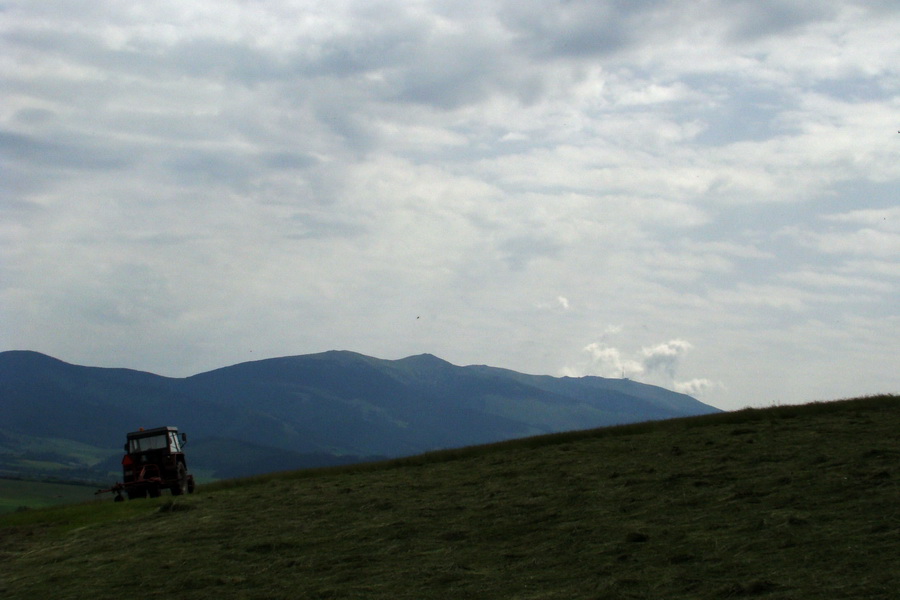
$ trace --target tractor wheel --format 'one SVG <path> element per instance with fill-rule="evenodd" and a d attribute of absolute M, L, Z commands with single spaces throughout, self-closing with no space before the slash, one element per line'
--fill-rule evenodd
<path fill-rule="evenodd" d="M 187 490 L 189 494 L 193 494 L 195 490 L 195 483 L 194 479 L 192 475 L 188 475 L 188 481 Z"/>
<path fill-rule="evenodd" d="M 188 477 L 186 469 L 183 463 L 179 463 L 177 467 L 177 483 L 171 487 L 171 491 L 172 495 L 182 495 L 188 491 Z"/>

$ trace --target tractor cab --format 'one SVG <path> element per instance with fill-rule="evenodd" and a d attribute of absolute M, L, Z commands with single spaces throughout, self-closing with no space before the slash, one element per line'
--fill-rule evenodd
<path fill-rule="evenodd" d="M 160 450 L 169 453 L 181 453 L 183 446 L 186 442 L 186 433 L 179 434 L 176 427 L 164 427 L 148 430 L 141 430 L 127 434 L 127 441 L 124 448 L 127 454 L 134 455 L 156 450 Z"/>

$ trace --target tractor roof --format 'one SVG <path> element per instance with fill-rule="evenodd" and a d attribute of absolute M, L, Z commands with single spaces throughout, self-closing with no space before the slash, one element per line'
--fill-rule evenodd
<path fill-rule="evenodd" d="M 137 431 L 127 433 L 127 439 L 131 439 L 151 436 L 172 431 L 177 432 L 178 431 L 177 427 L 171 426 L 164 427 L 160 427 L 149 429 L 144 429 L 142 428 Z"/>

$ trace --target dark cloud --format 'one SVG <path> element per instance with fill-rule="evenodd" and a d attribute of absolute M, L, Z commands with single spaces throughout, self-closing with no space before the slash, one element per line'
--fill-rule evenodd
<path fill-rule="evenodd" d="M 316 97 L 312 102 L 312 110 L 316 120 L 330 135 L 335 136 L 340 140 L 342 149 L 357 157 L 361 157 L 376 147 L 378 139 L 371 116 L 360 112 L 358 104 L 352 99 L 340 96 L 321 95 L 317 90 Z"/>
<path fill-rule="evenodd" d="M 119 170 L 133 163 L 133 160 L 123 155 L 100 139 L 89 136 L 71 135 L 67 141 L 55 141 L 33 136 L 0 130 L 0 152 L 6 160 L 18 162 L 31 168 L 37 167 L 53 169 L 104 170 Z"/>
<path fill-rule="evenodd" d="M 288 239 L 299 240 L 356 237 L 365 233 L 368 229 L 362 224 L 337 215 L 319 215 L 299 212 L 291 216 L 288 222 L 288 233 L 284 236 Z"/>
<path fill-rule="evenodd" d="M 12 32 L 7 38 L 7 43 L 21 51 L 38 54 L 44 63 L 55 59 L 69 65 L 85 65 L 89 73 L 102 71 L 106 79 L 113 73 L 159 77 L 163 74 L 156 42 L 124 48 L 112 48 L 98 35 L 83 31 L 38 27 L 25 28 Z M 96 77 L 86 77 L 80 82 L 97 86 Z"/>
<path fill-rule="evenodd" d="M 746 41 L 783 33 L 826 18 L 831 16 L 836 12 L 838 5 L 816 0 L 733 0 L 725 3 L 721 10 L 731 22 L 730 30 L 732 39 L 739 41 Z"/>
<path fill-rule="evenodd" d="M 174 151 L 163 163 L 164 168 L 178 182 L 184 185 L 197 186 L 226 186 L 235 188 L 242 191 L 246 191 L 256 171 L 251 160 L 252 156 L 241 154 L 220 149 L 216 150 L 206 150 L 194 149 Z"/>
<path fill-rule="evenodd" d="M 279 151 L 263 152 L 259 158 L 263 167 L 268 167 L 279 170 L 286 170 L 303 169 L 313 166 L 319 162 L 316 158 L 308 154 L 299 152 Z"/>
<path fill-rule="evenodd" d="M 429 105 L 445 109 L 455 108 L 480 101 L 503 86 L 504 73 L 495 64 L 496 57 L 490 55 L 489 48 L 474 46 L 462 36 L 454 40 L 442 40 L 441 44 L 427 49 L 423 56 L 417 59 L 415 64 L 403 71 L 394 83 L 396 87 L 395 97 L 405 102 Z"/>
<path fill-rule="evenodd" d="M 0 194 L 0 210 L 7 222 L 15 221 L 21 223 L 29 222 L 36 216 L 43 212 L 44 208 L 33 202 L 17 199 L 6 194 Z M 0 188 L 9 192 L 16 192 L 19 190 L 14 187 L 11 188 L 4 183 Z"/>
<path fill-rule="evenodd" d="M 297 71 L 306 76 L 331 76 L 346 78 L 384 69 L 401 68 L 415 57 L 417 53 L 427 46 L 427 25 L 416 22 L 406 15 L 394 10 L 388 15 L 371 15 L 364 11 L 358 15 L 349 32 L 335 35 L 323 41 L 316 42 L 300 40 L 293 58 Z"/>
<path fill-rule="evenodd" d="M 707 90 L 713 101 L 703 105 L 687 105 L 686 109 L 692 116 L 704 124 L 704 129 L 696 138 L 698 142 L 716 146 L 751 140 L 759 141 L 787 133 L 791 127 L 783 118 L 785 110 L 797 107 L 797 99 L 792 90 L 786 90 L 771 86 L 752 85 L 736 75 L 717 74 L 685 77 L 683 81 L 694 88 Z"/>
<path fill-rule="evenodd" d="M 183 40 L 168 49 L 164 47 L 162 57 L 168 71 L 192 77 L 235 82 L 250 85 L 260 82 L 283 79 L 291 74 L 291 69 L 287 63 L 276 59 L 271 53 L 262 51 L 243 42 L 235 42 L 209 38 Z"/>
<path fill-rule="evenodd" d="M 516 37 L 520 48 L 532 55 L 546 57 L 600 57 L 612 54 L 628 47 L 640 38 L 640 34 L 649 24 L 648 12 L 664 3 L 658 0 L 602 2 L 591 0 L 565 0 L 549 3 L 535 0 L 519 2 L 507 2 L 499 13 L 503 22 Z"/>
<path fill-rule="evenodd" d="M 130 32 L 125 42 L 113 46 L 98 33 L 79 30 L 59 30 L 33 25 L 10 33 L 6 41 L 13 46 L 39 54 L 45 58 L 56 57 L 70 64 L 86 65 L 93 70 L 102 70 L 106 79 L 114 74 L 131 78 L 139 77 L 159 80 L 181 77 L 237 82 L 247 85 L 291 76 L 303 68 L 292 55 L 276 55 L 242 41 L 227 40 L 207 35 L 183 38 L 170 41 Z M 90 83 L 91 77 L 84 82 Z"/>
<path fill-rule="evenodd" d="M 508 268 L 514 271 L 519 271 L 527 267 L 530 262 L 543 258 L 556 259 L 561 253 L 564 247 L 558 242 L 549 238 L 530 235 L 523 235 L 510 238 L 500 243 L 499 249 Z"/>
<path fill-rule="evenodd" d="M 55 121 L 57 117 L 57 113 L 48 109 L 42 108 L 26 108 L 16 112 L 13 116 L 12 120 L 17 123 L 26 126 L 41 126 Z"/>

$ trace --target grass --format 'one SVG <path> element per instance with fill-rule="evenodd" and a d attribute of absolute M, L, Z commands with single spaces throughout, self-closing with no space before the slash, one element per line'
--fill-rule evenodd
<path fill-rule="evenodd" d="M 357 466 L 276 474 L 201 486 L 193 496 L 118 503 L 84 504 L 0 516 L 0 598 L 113 598 L 140 592 L 142 597 L 239 598 L 508 599 L 635 598 L 697 599 L 714 598 L 893 598 L 900 583 L 900 514 L 897 507 L 900 448 L 900 398 L 888 396 L 849 401 L 755 410 L 533 438 Z"/>
<path fill-rule="evenodd" d="M 25 509 L 38 508 L 62 504 L 67 504 L 86 501 L 92 498 L 97 487 L 74 484 L 43 482 L 0 478 L 0 514 Z"/>

